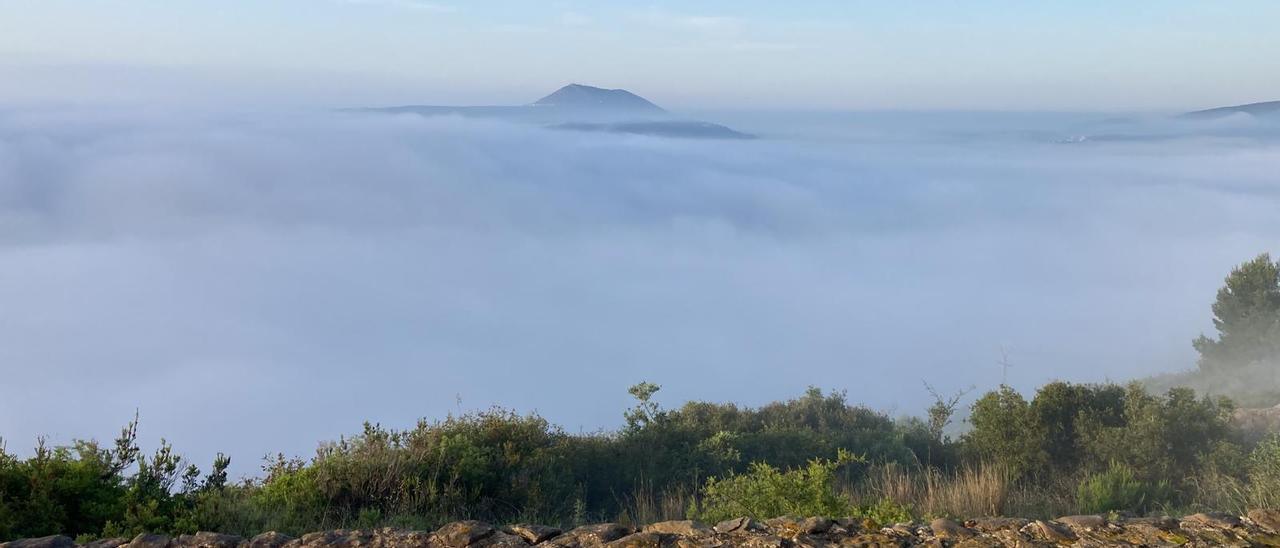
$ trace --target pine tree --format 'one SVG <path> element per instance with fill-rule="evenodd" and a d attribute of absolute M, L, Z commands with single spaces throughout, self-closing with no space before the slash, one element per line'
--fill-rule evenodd
<path fill-rule="evenodd" d="M 1280 359 L 1280 264 L 1273 262 L 1268 254 L 1263 254 L 1234 268 L 1219 291 L 1212 307 L 1218 337 L 1214 339 L 1201 335 L 1192 343 L 1200 354 L 1199 367 L 1206 371 L 1222 371 L 1261 362 Z"/>

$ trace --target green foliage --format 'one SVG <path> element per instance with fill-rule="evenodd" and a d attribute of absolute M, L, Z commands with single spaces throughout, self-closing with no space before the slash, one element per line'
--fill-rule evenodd
<path fill-rule="evenodd" d="M 1092 469 L 1099 469 L 1115 461 L 1143 471 L 1146 477 L 1179 478 L 1190 477 L 1205 464 L 1207 458 L 1218 450 L 1219 444 L 1229 439 L 1232 433 L 1229 418 L 1232 407 L 1228 401 L 1206 398 L 1198 399 L 1191 390 L 1182 388 L 1174 389 L 1164 396 L 1149 395 L 1134 383 L 1126 389 L 1123 413 L 1118 423 L 1108 424 L 1095 418 L 1081 425 L 1080 442 L 1084 450 L 1086 461 Z"/>
<path fill-rule="evenodd" d="M 1224 399 L 1198 398 L 1189 389 L 1173 389 L 1163 396 L 1147 394 L 1137 383 L 1126 387 L 1111 385 L 1075 385 L 1055 381 L 1041 388 L 1030 403 L 1008 386 L 987 394 L 974 403 L 970 420 L 973 427 L 963 440 L 971 460 L 984 459 L 1007 465 L 1022 480 L 1103 471 L 1116 462 L 1140 471 L 1143 479 L 1164 478 L 1182 482 L 1214 460 L 1227 462 L 1231 451 L 1223 446 L 1231 441 L 1233 430 L 1229 422 L 1231 404 Z"/>
<path fill-rule="evenodd" d="M 1078 503 L 1083 513 L 1106 513 L 1116 511 L 1126 511 L 1144 513 L 1172 499 L 1172 489 L 1167 481 L 1153 482 L 1145 481 L 1138 478 L 1133 468 L 1119 463 L 1112 463 L 1108 470 L 1090 475 L 1080 484 L 1077 493 Z"/>
<path fill-rule="evenodd" d="M 651 401 L 653 396 L 662 388 L 658 385 L 646 381 L 629 387 L 628 392 L 638 401 L 634 407 L 624 413 L 627 431 L 636 432 L 664 418 L 659 405 L 655 402 Z"/>
<path fill-rule="evenodd" d="M 861 460 L 842 450 L 836 460 L 814 459 L 803 467 L 782 471 L 765 463 L 753 463 L 747 473 L 730 475 L 722 478 L 709 477 L 702 490 L 701 502 L 691 507 L 689 513 L 697 519 L 714 522 L 736 517 L 747 516 L 762 520 L 782 516 L 841 516 L 852 515 L 855 509 L 850 500 L 837 493 L 835 486 L 835 472 L 839 467 Z"/>
<path fill-rule="evenodd" d="M 1280 500 L 1280 435 L 1272 434 L 1257 445 L 1250 454 L 1248 460 L 1248 478 L 1253 486 L 1257 489 L 1275 494 L 1275 500 Z"/>
<path fill-rule="evenodd" d="M 1213 322 L 1218 335 L 1215 339 L 1202 335 L 1192 343 L 1200 354 L 1200 366 L 1202 370 L 1219 371 L 1235 369 L 1255 363 L 1274 361 L 1280 357 L 1280 264 L 1274 263 L 1268 254 L 1263 254 L 1234 268 L 1219 291 L 1212 309 L 1214 316 Z"/>
<path fill-rule="evenodd" d="M 272 529 L 295 535 L 316 530 L 390 525 L 426 529 L 457 519 L 540 521 L 562 526 L 627 517 L 683 518 L 686 511 L 707 520 L 748 515 L 764 518 L 785 514 L 863 517 L 880 524 L 906 520 L 908 508 L 1001 508 L 1012 487 L 1097 508 L 1148 509 L 1154 504 L 1194 502 L 1171 496 L 1202 470 L 1226 470 L 1219 493 L 1260 501 L 1264 490 L 1280 491 L 1280 441 L 1267 440 L 1255 449 L 1239 444 L 1227 420 L 1231 407 L 1223 401 L 1198 398 L 1187 389 L 1151 396 L 1136 386 L 1048 384 L 1029 401 L 1008 386 L 984 395 L 972 406 L 971 430 L 955 442 L 943 432 L 959 398 L 940 398 L 928 417 L 897 420 L 847 402 L 844 393 L 809 389 L 800 397 L 755 408 L 694 401 L 666 410 L 653 401 L 658 385 L 643 383 L 630 390 L 638 403 L 624 414 L 627 423 L 619 432 L 570 435 L 538 416 L 497 409 L 420 423 L 405 431 L 367 424 L 359 434 L 323 445 L 311 459 L 275 457 L 266 461 L 259 478 L 229 482 L 227 457 L 219 454 L 206 473 L 184 460 L 166 442 L 145 455 L 136 444 L 136 418 L 111 445 L 82 440 L 65 447 L 38 445 L 32 455 L 21 459 L 0 449 L 0 540 L 58 534 L 87 538 L 153 532 L 176 534 L 210 530 L 249 535 Z M 866 491 L 869 465 L 900 465 L 923 474 L 924 482 L 907 479 Z M 972 478 L 953 490 L 937 483 L 979 465 L 999 472 L 999 478 Z M 903 490 L 927 493 L 934 505 L 917 505 Z"/>
<path fill-rule="evenodd" d="M 909 522 L 916 518 L 908 508 L 887 498 L 883 498 L 874 503 L 856 508 L 853 517 L 858 517 L 871 522 L 867 525 L 879 526 L 886 526 L 892 524 Z"/>
<path fill-rule="evenodd" d="M 965 435 L 964 442 L 973 460 L 986 460 L 1000 463 L 1010 468 L 1017 475 L 1028 474 L 1044 462 L 1040 440 L 1041 432 L 1032 414 L 1030 405 L 1022 395 L 1007 385 L 1002 385 L 998 390 L 987 393 L 972 405 L 969 421 L 973 428 Z"/>

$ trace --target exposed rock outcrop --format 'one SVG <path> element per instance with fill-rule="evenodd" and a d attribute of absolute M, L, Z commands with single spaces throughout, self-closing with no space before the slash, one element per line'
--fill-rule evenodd
<path fill-rule="evenodd" d="M 1010 547 L 1071 546 L 1280 546 L 1280 510 L 1256 510 L 1241 516 L 1221 513 L 1199 513 L 1177 519 L 1168 517 L 1146 518 L 1111 518 L 1100 515 L 1065 516 L 1051 521 L 1004 517 L 985 517 L 961 521 L 942 518 L 925 523 L 901 523 L 882 528 L 858 518 L 784 517 L 761 523 L 746 517 L 724 521 L 712 527 L 697 521 L 670 521 L 651 524 L 638 530 L 614 522 L 585 526 L 566 531 L 547 526 L 519 524 L 497 527 L 480 521 L 463 521 L 448 524 L 432 532 L 394 529 L 322 531 L 296 539 L 277 533 L 265 533 L 249 539 L 213 533 L 200 533 L 172 538 L 161 535 L 140 535 L 131 540 L 109 538 L 79 546 L 98 548 L 528 548 L 534 546 L 549 548 L 809 548 L 855 546 Z M 0 548 L 73 548 L 78 545 L 63 535 L 1 543 Z"/>

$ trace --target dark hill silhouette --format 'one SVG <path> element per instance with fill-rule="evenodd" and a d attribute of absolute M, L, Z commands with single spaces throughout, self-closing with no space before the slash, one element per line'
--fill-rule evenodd
<path fill-rule="evenodd" d="M 1204 119 L 1218 118 L 1238 113 L 1243 113 L 1258 117 L 1280 115 L 1280 101 L 1271 101 L 1223 107 L 1191 112 L 1184 114 L 1183 118 Z"/>
<path fill-rule="evenodd" d="M 355 110 L 367 112 L 418 114 L 424 116 L 436 116 L 451 115 L 476 118 L 493 118 L 517 122 L 532 123 L 555 129 L 594 132 L 645 135 L 662 137 L 708 139 L 749 139 L 755 137 L 721 125 L 707 122 L 680 118 L 638 95 L 622 89 L 608 89 L 578 84 L 569 84 L 531 104 L 520 106 L 445 106 L 413 105 Z"/>
<path fill-rule="evenodd" d="M 665 113 L 666 111 L 644 98 L 622 89 L 608 89 L 578 84 L 569 84 L 533 103 L 534 107 L 544 107 L 578 109 L 602 109 L 616 111 L 624 111 L 654 113 Z"/>

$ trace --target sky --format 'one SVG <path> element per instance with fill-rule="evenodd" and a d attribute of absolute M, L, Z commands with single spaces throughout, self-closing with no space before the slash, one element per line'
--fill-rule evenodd
<path fill-rule="evenodd" d="M 1269 0 L 1209 2 L 1195 0 L 1034 2 L 1003 0 L 916 2 L 824 0 L 803 3 L 750 0 L 639 2 L 387 0 L 0 0 L 0 99 L 12 103 L 224 103 L 344 106 L 372 104 L 523 104 L 570 82 L 631 89 L 670 108 L 1085 110 L 1179 110 L 1275 99 L 1280 93 L 1280 40 L 1271 23 L 1280 19 L 1280 4 Z"/>

